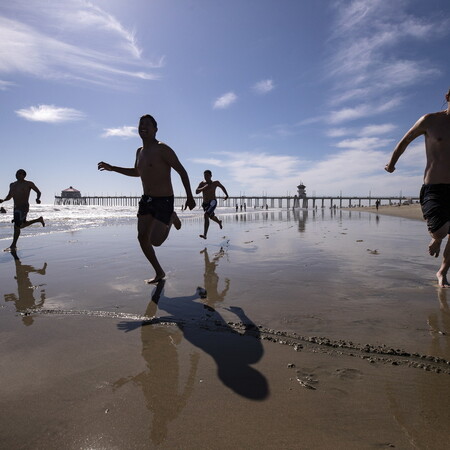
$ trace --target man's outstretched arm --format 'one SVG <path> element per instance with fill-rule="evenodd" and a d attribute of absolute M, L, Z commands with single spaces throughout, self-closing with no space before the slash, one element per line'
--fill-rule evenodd
<path fill-rule="evenodd" d="M 9 200 L 13 198 L 12 193 L 11 187 L 7 195 L 4 199 L 0 199 L 0 203 L 2 203 Z"/>
<path fill-rule="evenodd" d="M 390 159 L 389 163 L 385 166 L 385 170 L 390 173 L 395 172 L 395 165 L 400 157 L 404 152 L 410 143 L 419 136 L 426 133 L 426 131 L 424 123 L 426 119 L 425 115 L 414 124 L 414 125 L 404 136 L 399 142 L 395 148 Z"/>
<path fill-rule="evenodd" d="M 127 176 L 138 177 L 139 175 L 138 171 L 137 171 L 136 167 L 132 168 L 126 168 L 114 166 L 113 166 L 103 161 L 98 163 L 98 170 L 102 171 L 106 170 L 107 171 L 111 171 L 119 173 Z"/>

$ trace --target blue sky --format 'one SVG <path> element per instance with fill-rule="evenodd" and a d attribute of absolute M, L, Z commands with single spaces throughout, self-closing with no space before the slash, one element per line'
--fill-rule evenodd
<path fill-rule="evenodd" d="M 447 0 L 359 0 L 355 1 L 295 0 L 126 0 L 32 0 L 16 0 L 0 4 L 0 136 L 1 142 L 0 197 L 4 197 L 17 169 L 22 167 L 41 190 L 46 203 L 70 185 L 89 195 L 141 195 L 140 179 L 97 171 L 97 162 L 103 160 L 117 166 L 132 167 L 140 142 L 136 128 L 140 115 L 152 113 L 159 124 L 158 138 L 174 149 L 189 174 L 194 190 L 208 167 L 233 195 L 295 195 L 298 182 L 305 183 L 309 195 L 398 195 L 418 195 L 425 161 L 423 138 L 416 140 L 399 162 L 394 175 L 383 170 L 396 143 L 421 115 L 444 109 L 444 94 L 450 86 L 449 70 L 450 4 Z M 184 193 L 177 173 L 172 173 L 175 195 Z"/>

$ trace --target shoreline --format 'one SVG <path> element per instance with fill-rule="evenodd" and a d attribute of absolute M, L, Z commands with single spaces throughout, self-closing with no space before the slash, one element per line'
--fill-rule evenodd
<path fill-rule="evenodd" d="M 378 211 L 375 206 L 365 207 L 354 207 L 350 208 L 346 207 L 341 208 L 342 210 L 351 211 L 359 211 L 378 214 L 399 217 L 407 219 L 415 220 L 424 221 L 422 213 L 420 204 L 418 203 L 407 205 L 380 205 Z"/>

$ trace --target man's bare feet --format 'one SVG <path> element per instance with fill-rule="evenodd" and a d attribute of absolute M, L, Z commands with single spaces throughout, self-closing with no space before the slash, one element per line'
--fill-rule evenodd
<path fill-rule="evenodd" d="M 172 222 L 175 228 L 178 230 L 181 228 L 182 224 L 178 216 L 175 211 L 172 214 Z"/>
<path fill-rule="evenodd" d="M 4 252 L 15 252 L 17 250 L 16 246 L 11 246 L 5 249 L 4 248 Z"/>
<path fill-rule="evenodd" d="M 438 271 L 436 275 L 438 280 L 439 287 L 444 288 L 449 288 L 450 286 L 449 282 L 447 281 L 446 274 L 442 274 Z"/>
<path fill-rule="evenodd" d="M 223 228 L 222 224 L 222 220 L 219 220 L 218 223 L 221 230 Z"/>
<path fill-rule="evenodd" d="M 205 239 L 206 241 L 207 237 L 204 235 L 199 235 L 199 237 Z"/>
<path fill-rule="evenodd" d="M 429 245 L 429 254 L 432 256 L 438 257 L 439 255 L 442 240 L 436 239 L 433 238 Z"/>
<path fill-rule="evenodd" d="M 163 280 L 164 280 L 166 274 L 163 272 L 160 274 L 156 274 L 154 278 L 146 280 L 144 281 L 148 284 L 156 284 Z"/>
<path fill-rule="evenodd" d="M 39 220 L 43 227 L 45 227 L 45 223 L 43 217 L 42 216 L 37 220 Z"/>

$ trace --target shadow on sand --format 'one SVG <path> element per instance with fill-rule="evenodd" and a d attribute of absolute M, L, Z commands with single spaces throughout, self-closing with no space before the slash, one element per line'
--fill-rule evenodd
<path fill-rule="evenodd" d="M 243 332 L 239 332 L 228 324 L 217 310 L 196 300 L 201 299 L 197 289 L 195 294 L 190 296 L 171 298 L 163 296 L 164 280 L 156 286 L 146 312 L 147 317 L 154 317 L 158 308 L 169 313 L 169 316 L 142 322 L 131 322 L 125 321 L 118 324 L 118 328 L 123 331 L 128 332 L 138 328 L 157 327 L 160 322 L 172 322 L 181 330 L 185 339 L 212 357 L 217 365 L 217 374 L 223 384 L 241 396 L 254 400 L 263 400 L 269 396 L 269 390 L 267 380 L 260 372 L 250 365 L 257 363 L 262 357 L 264 352 L 259 335 L 259 329 L 246 315 L 240 307 L 230 307 L 228 310 L 234 313 L 243 325 Z M 150 344 L 142 331 L 143 349 Z M 191 320 L 184 320 L 187 316 Z"/>

